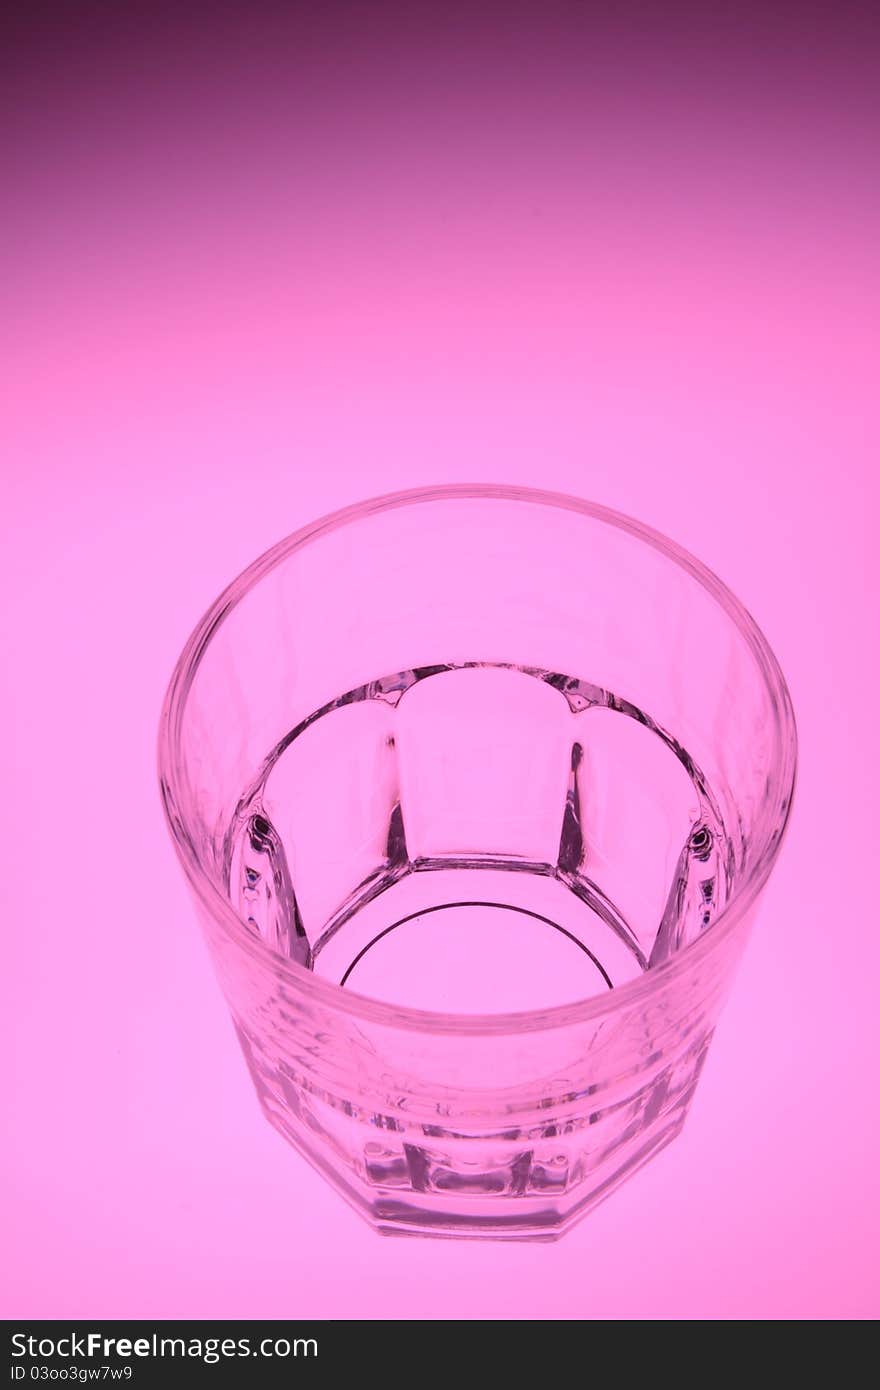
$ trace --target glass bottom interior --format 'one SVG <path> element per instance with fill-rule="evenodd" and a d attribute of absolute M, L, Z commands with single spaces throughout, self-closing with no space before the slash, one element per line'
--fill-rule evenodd
<path fill-rule="evenodd" d="M 479 1014 L 548 1008 L 609 990 L 659 965 L 710 927 L 730 894 L 735 860 L 715 795 L 683 742 L 639 707 L 595 684 L 564 674 L 509 663 L 467 661 L 409 668 L 342 693 L 296 724 L 267 754 L 257 779 L 243 791 L 225 839 L 224 864 L 230 898 L 247 929 L 280 953 L 346 988 L 390 1003 L 451 1013 Z"/>

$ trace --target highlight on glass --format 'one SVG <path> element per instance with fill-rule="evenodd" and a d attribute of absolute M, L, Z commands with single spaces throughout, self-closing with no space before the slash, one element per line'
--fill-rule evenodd
<path fill-rule="evenodd" d="M 768 644 L 743 606 L 701 563 L 649 528 L 597 505 L 551 493 L 494 486 L 456 486 L 405 492 L 361 503 L 301 529 L 256 561 L 213 605 L 190 637 L 172 678 L 161 719 L 159 761 L 164 807 L 261 1105 L 270 1122 L 381 1232 L 548 1239 L 561 1233 L 680 1132 L 760 893 L 779 851 L 795 785 L 796 733 L 787 687 Z"/>

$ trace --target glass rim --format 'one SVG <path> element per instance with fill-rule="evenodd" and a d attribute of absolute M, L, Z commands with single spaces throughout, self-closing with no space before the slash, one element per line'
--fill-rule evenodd
<path fill-rule="evenodd" d="M 162 706 L 158 743 L 158 768 L 163 807 L 171 836 L 185 873 L 199 903 L 236 946 L 316 1005 L 398 1029 L 426 1033 L 491 1034 L 556 1029 L 621 1011 L 666 987 L 718 950 L 757 898 L 776 861 L 790 816 L 797 771 L 797 730 L 791 699 L 782 671 L 769 643 L 745 606 L 706 565 L 660 532 L 614 509 L 563 493 L 501 484 L 446 484 L 387 493 L 338 509 L 303 526 L 269 548 L 227 585 L 193 629 L 174 668 Z M 260 580 L 292 554 L 325 535 L 377 513 L 444 500 L 512 501 L 570 511 L 620 530 L 653 547 L 705 589 L 747 643 L 770 697 L 774 718 L 772 760 L 768 776 L 771 800 L 781 808 L 760 855 L 710 928 L 660 966 L 604 993 L 543 1009 L 481 1014 L 447 1013 L 394 1004 L 352 991 L 321 977 L 249 934 L 233 907 L 203 867 L 188 830 L 186 812 L 190 799 L 180 754 L 182 723 L 186 702 L 203 654 L 226 617 Z"/>

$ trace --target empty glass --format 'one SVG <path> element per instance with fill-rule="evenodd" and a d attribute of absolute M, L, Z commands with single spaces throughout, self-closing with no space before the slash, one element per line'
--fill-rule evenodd
<path fill-rule="evenodd" d="M 547 1238 L 561 1232 L 680 1131 L 755 904 L 778 851 L 794 788 L 796 737 L 788 692 L 768 644 L 735 597 L 697 561 L 646 527 L 584 501 L 532 491 L 464 486 L 409 492 L 364 503 L 312 524 L 276 546 L 233 583 L 198 624 L 177 665 L 162 714 L 159 772 L 166 812 L 265 1115 L 380 1231 Z"/>

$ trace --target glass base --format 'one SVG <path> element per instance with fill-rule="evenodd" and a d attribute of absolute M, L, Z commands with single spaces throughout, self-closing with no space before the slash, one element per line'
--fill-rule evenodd
<path fill-rule="evenodd" d="M 379 1233 L 471 1238 L 552 1240 L 560 1236 L 675 1137 L 682 1128 L 712 1035 L 703 1033 L 671 1063 L 655 1052 L 646 1058 L 641 1076 L 621 1078 L 622 1084 L 601 1103 L 595 1087 L 565 1093 L 566 1078 L 558 1078 L 543 1120 L 539 1111 L 504 1130 L 458 1119 L 456 1128 L 407 1118 L 406 1109 L 380 1114 L 311 1086 L 307 1091 L 289 1064 L 273 1065 L 239 1027 L 238 1032 L 263 1111 L 274 1128 L 331 1183 Z"/>
<path fill-rule="evenodd" d="M 325 1164 L 321 1151 L 294 1130 L 287 1118 L 263 1106 L 264 1112 L 274 1128 L 329 1181 L 363 1219 L 383 1236 L 551 1242 L 559 1239 L 681 1133 L 686 1116 L 686 1108 L 671 1118 L 667 1116 L 636 1138 L 594 1173 L 585 1187 L 569 1204 L 519 1196 L 495 1196 L 479 1210 L 464 1196 L 456 1206 L 447 1190 L 436 1194 L 409 1192 L 404 1199 L 391 1191 L 380 1195 L 348 1181 L 343 1173 Z"/>

